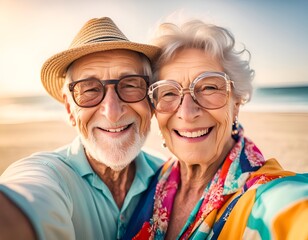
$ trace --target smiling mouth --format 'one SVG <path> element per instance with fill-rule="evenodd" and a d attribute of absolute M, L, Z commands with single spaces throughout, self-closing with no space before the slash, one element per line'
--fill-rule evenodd
<path fill-rule="evenodd" d="M 124 131 L 130 127 L 131 126 L 133 125 L 131 124 L 124 126 L 118 128 L 106 129 L 98 127 L 99 129 L 107 132 L 114 133 L 118 133 Z"/>
<path fill-rule="evenodd" d="M 213 127 L 205 129 L 204 129 L 196 131 L 191 132 L 185 131 L 179 131 L 175 130 L 176 134 L 182 137 L 191 138 L 196 138 L 201 137 L 207 135 L 210 131 L 211 133 L 212 128 Z"/>

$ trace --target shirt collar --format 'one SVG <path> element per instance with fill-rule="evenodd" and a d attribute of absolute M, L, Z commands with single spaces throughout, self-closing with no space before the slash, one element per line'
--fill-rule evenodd
<path fill-rule="evenodd" d="M 79 173 L 79 175 L 83 177 L 87 175 L 92 174 L 96 175 L 89 163 L 86 156 L 83 144 L 81 143 L 81 139 L 77 136 L 71 144 L 67 151 L 67 160 L 69 165 L 75 170 Z M 155 173 L 158 167 L 151 164 L 153 162 L 151 158 L 156 158 L 145 153 L 146 152 L 141 151 L 135 159 L 136 169 L 136 174 L 135 178 L 138 178 L 144 187 L 148 186 L 150 179 Z"/>
<path fill-rule="evenodd" d="M 70 146 L 67 151 L 67 160 L 70 166 L 79 173 L 79 175 L 83 177 L 89 174 L 94 174 L 94 172 L 89 163 L 86 156 L 83 145 L 80 138 L 78 137 L 74 139 L 74 140 Z"/>

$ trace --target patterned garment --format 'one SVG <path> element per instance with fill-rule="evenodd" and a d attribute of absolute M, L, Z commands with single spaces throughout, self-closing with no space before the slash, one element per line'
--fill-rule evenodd
<path fill-rule="evenodd" d="M 302 217 L 308 218 L 308 176 L 283 171 L 275 159 L 265 161 L 263 156 L 253 142 L 243 136 L 243 130 L 241 130 L 237 142 L 219 169 L 205 189 L 202 196 L 191 213 L 185 225 L 182 229 L 177 239 L 273 239 L 285 239 L 288 229 L 292 227 L 292 223 L 282 231 L 279 223 L 281 219 L 288 218 L 293 214 L 288 207 L 292 206 Z M 174 200 L 180 180 L 180 169 L 178 160 L 172 159 L 165 163 L 159 175 L 148 191 L 132 218 L 132 222 L 129 226 L 125 239 L 164 239 L 170 218 Z M 288 196 L 288 191 L 294 189 L 296 193 L 293 197 L 289 197 L 284 205 L 270 213 L 281 196 Z M 308 239 L 308 233 L 300 230 L 301 222 L 295 226 L 306 238 L 295 238 L 298 239 Z M 275 228 L 271 226 L 275 221 L 279 225 Z M 277 195 L 274 200 L 270 197 L 276 193 Z M 294 184 L 296 188 L 288 189 Z M 297 234 L 292 236 L 301 237 Z"/>

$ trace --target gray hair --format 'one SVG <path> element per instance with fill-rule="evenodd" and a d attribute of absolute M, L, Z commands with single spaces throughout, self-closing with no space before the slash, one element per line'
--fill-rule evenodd
<path fill-rule="evenodd" d="M 172 59 L 177 51 L 186 48 L 192 48 L 201 49 L 219 59 L 225 72 L 231 79 L 234 83 L 233 90 L 233 97 L 241 99 L 243 104 L 244 103 L 250 100 L 252 93 L 252 81 L 254 77 L 254 70 L 251 69 L 249 65 L 250 59 L 250 52 L 244 47 L 239 52 L 235 48 L 235 40 L 233 34 L 225 28 L 210 24 L 205 23 L 200 20 L 190 20 L 181 25 L 177 25 L 173 23 L 162 23 L 158 28 L 153 39 L 153 43 L 162 49 L 162 51 L 155 65 L 154 71 L 153 82 L 158 81 L 158 73 L 160 69 L 164 64 Z M 244 54 L 246 54 L 247 59 L 242 59 Z"/>

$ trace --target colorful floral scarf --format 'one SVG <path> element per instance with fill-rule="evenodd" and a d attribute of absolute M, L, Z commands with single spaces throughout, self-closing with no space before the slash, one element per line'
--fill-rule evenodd
<path fill-rule="evenodd" d="M 243 136 L 243 131 L 241 128 L 237 140 L 237 142 L 226 158 L 224 162 L 205 189 L 202 196 L 191 213 L 185 225 L 179 235 L 177 239 L 197 239 L 214 238 L 218 236 L 236 202 L 245 191 L 254 185 L 262 184 L 271 180 L 277 177 L 259 176 L 249 179 L 251 173 L 256 171 L 266 163 L 262 154 L 253 142 Z M 164 239 L 168 226 L 172 210 L 174 200 L 180 180 L 180 173 L 179 162 L 172 159 L 165 163 L 157 180 L 155 189 L 151 194 L 155 193 L 152 212 L 148 210 L 143 212 L 143 210 L 150 207 L 148 202 L 145 201 L 142 209 L 137 210 L 144 220 L 139 228 L 139 231 L 133 239 Z M 241 189 L 241 194 L 231 201 L 219 220 L 216 220 L 218 211 L 233 194 Z"/>

